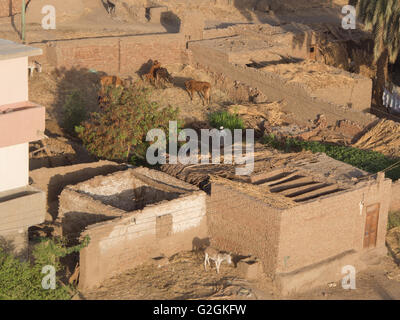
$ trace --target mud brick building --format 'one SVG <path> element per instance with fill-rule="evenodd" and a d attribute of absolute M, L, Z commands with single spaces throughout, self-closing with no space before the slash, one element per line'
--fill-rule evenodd
<path fill-rule="evenodd" d="M 257 171 L 245 181 L 240 182 L 219 178 L 213 178 L 211 186 L 211 196 L 208 203 L 208 225 L 212 243 L 222 249 L 240 254 L 257 256 L 262 262 L 264 272 L 271 276 L 283 294 L 307 290 L 342 278 L 342 268 L 347 265 L 352 265 L 359 271 L 365 268 L 373 258 L 386 255 L 385 239 L 388 213 L 391 201 L 392 181 L 379 174 L 377 178 L 369 177 L 365 172 L 330 158 L 324 154 L 317 154 L 314 159 L 290 161 L 283 166 L 265 167 Z"/>
<path fill-rule="evenodd" d="M 62 226 L 64 235 L 73 240 L 87 236 L 91 237 L 89 246 L 83 249 L 80 254 L 80 279 L 79 286 L 83 289 L 96 287 L 104 280 L 115 275 L 145 262 L 161 256 L 168 256 L 183 250 L 191 250 L 194 239 L 205 239 L 207 235 L 206 220 L 206 194 L 191 185 L 171 177 L 164 173 L 144 168 L 134 168 L 104 176 L 99 176 L 76 185 L 66 187 L 60 195 L 59 216 Z"/>

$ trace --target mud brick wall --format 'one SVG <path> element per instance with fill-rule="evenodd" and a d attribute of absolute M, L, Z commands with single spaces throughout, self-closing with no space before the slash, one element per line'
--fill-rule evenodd
<path fill-rule="evenodd" d="M 277 272 L 285 273 L 292 272 L 301 268 L 315 264 L 329 258 L 351 250 L 362 251 L 366 218 L 366 206 L 380 204 L 376 249 L 379 250 L 385 247 L 385 241 L 388 213 L 390 202 L 391 179 L 387 179 L 379 185 L 375 184 L 326 197 L 291 208 L 282 213 L 281 230 L 279 241 L 279 250 L 277 268 Z M 360 215 L 360 201 L 364 201 L 364 208 Z"/>
<path fill-rule="evenodd" d="M 152 258 L 171 255 L 182 250 L 191 250 L 195 238 L 203 239 L 207 237 L 206 211 L 205 200 L 206 194 L 200 191 L 188 196 L 146 207 L 141 211 L 125 215 L 113 220 L 89 226 L 81 235 L 90 237 L 90 244 L 80 252 L 80 281 L 79 285 L 81 289 L 92 288 L 97 286 L 103 281 L 108 278 L 130 269 L 144 262 L 151 262 Z"/>
<path fill-rule="evenodd" d="M 355 88 L 345 88 L 339 95 L 336 91 L 336 96 L 328 95 L 326 91 L 321 91 L 319 97 L 317 92 L 310 95 L 305 88 L 298 84 L 290 84 L 276 74 L 268 73 L 252 68 L 229 63 L 229 55 L 221 51 L 214 50 L 198 42 L 191 42 L 188 47 L 191 52 L 191 64 L 196 66 L 222 75 L 230 79 L 237 80 L 259 90 L 271 101 L 279 101 L 284 99 L 294 106 L 299 106 L 298 110 L 306 109 L 310 113 L 312 118 L 324 112 L 330 113 L 333 125 L 337 120 L 348 119 L 364 126 L 372 122 L 375 119 L 360 111 L 370 107 L 371 91 L 371 80 L 358 77 Z M 347 102 L 352 103 L 352 109 L 346 109 L 338 104 Z"/>
<path fill-rule="evenodd" d="M 70 189 L 67 187 L 61 192 L 59 199 L 59 210 L 57 219 L 62 222 L 63 236 L 70 240 L 74 241 L 79 238 L 82 231 L 89 225 L 123 216 L 125 211 L 109 206 L 105 206 L 99 201 L 94 199 L 88 195 L 82 194 Z"/>
<path fill-rule="evenodd" d="M 46 220 L 51 221 L 57 219 L 58 209 L 58 198 L 65 186 L 78 183 L 89 179 L 95 176 L 108 174 L 117 171 L 125 169 L 125 165 L 118 164 L 114 162 L 101 160 L 102 161 L 65 166 L 50 168 L 42 168 L 30 171 L 30 177 L 33 182 L 32 186 L 45 192 L 47 196 L 47 211 Z"/>
<path fill-rule="evenodd" d="M 272 274 L 276 267 L 276 261 L 278 253 L 278 248 L 280 217 L 282 210 L 274 209 L 262 201 L 232 189 L 227 186 L 213 183 L 211 189 L 211 197 L 207 205 L 207 218 L 211 244 L 216 247 L 236 254 L 253 255 L 259 258 L 263 265 L 264 272 Z"/>
<path fill-rule="evenodd" d="M 390 209 L 390 211 L 394 212 L 396 211 L 400 211 L 400 180 L 398 180 L 392 184 L 392 199 Z"/>
<path fill-rule="evenodd" d="M 21 12 L 22 4 L 20 0 L 1 0 L 0 3 L 0 17 L 6 17 L 14 15 Z"/>
<path fill-rule="evenodd" d="M 160 34 L 156 35 L 143 35 L 120 37 L 115 37 L 95 38 L 76 40 L 65 40 L 53 42 L 49 42 L 44 46 L 44 54 L 49 65 L 56 68 L 84 68 L 116 74 L 127 74 L 138 71 L 149 59 L 158 60 L 164 64 L 177 63 L 183 63 L 185 60 L 185 44 L 183 35 L 179 34 Z"/>
<path fill-rule="evenodd" d="M 121 73 L 132 72 L 136 72 L 143 64 L 147 63 L 149 59 L 158 60 L 163 64 L 182 63 L 185 61 L 185 44 L 183 34 L 166 34 L 164 35 L 138 36 L 121 38 L 121 53 L 120 58 L 121 64 L 120 71 Z"/>

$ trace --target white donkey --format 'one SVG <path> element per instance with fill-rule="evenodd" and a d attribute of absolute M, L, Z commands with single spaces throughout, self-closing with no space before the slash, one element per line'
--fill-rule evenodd
<path fill-rule="evenodd" d="M 39 73 L 42 72 L 42 66 L 39 62 L 35 61 L 33 61 L 28 64 L 28 73 L 29 77 L 32 77 L 34 72 L 35 71 Z"/>
<path fill-rule="evenodd" d="M 207 247 L 205 250 L 205 256 L 204 265 L 206 272 L 207 270 L 207 263 L 210 267 L 210 259 L 214 261 L 216 265 L 216 268 L 218 274 L 219 272 L 220 266 L 223 261 L 226 261 L 229 265 L 230 263 L 231 265 L 232 261 L 231 255 L 226 253 L 222 253 L 216 249 L 211 247 Z"/>

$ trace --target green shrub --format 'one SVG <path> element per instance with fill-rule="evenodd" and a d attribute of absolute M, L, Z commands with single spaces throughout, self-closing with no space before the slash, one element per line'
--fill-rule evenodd
<path fill-rule="evenodd" d="M 308 150 L 314 153 L 320 152 L 325 153 L 329 156 L 335 159 L 346 163 L 370 173 L 376 173 L 383 170 L 399 161 L 400 159 L 389 158 L 382 154 L 377 152 L 367 150 L 363 150 L 351 147 L 322 143 L 314 141 L 305 141 L 292 138 L 280 139 L 277 138 L 273 135 L 268 135 L 263 138 L 263 142 L 276 149 L 282 150 L 286 152 L 299 152 L 303 150 Z M 386 176 L 394 180 L 400 179 L 400 166 L 396 168 L 386 171 Z"/>
<path fill-rule="evenodd" d="M 168 135 L 169 121 L 178 121 L 178 127 L 182 125 L 178 119 L 179 110 L 171 107 L 171 106 L 161 109 L 157 103 L 149 101 L 149 97 L 150 91 L 144 88 L 131 87 L 125 89 L 120 95 L 116 94 L 110 99 L 108 105 L 104 106 L 103 111 L 99 113 L 92 113 L 87 121 L 83 122 L 82 125 L 76 128 L 76 132 L 89 152 L 101 158 L 117 161 L 129 161 L 134 162 L 145 158 L 146 151 L 151 143 L 145 141 L 148 131 L 152 129 L 162 129 Z"/>
<path fill-rule="evenodd" d="M 63 128 L 67 130 L 68 133 L 73 134 L 75 133 L 75 127 L 78 126 L 86 119 L 87 115 L 85 104 L 79 91 L 74 91 L 68 95 L 62 109 L 63 111 L 62 124 Z"/>
<path fill-rule="evenodd" d="M 221 127 L 232 130 L 237 129 L 244 129 L 245 127 L 243 119 L 241 118 L 236 114 L 229 113 L 228 111 L 217 111 L 219 112 L 214 112 L 210 114 L 209 114 L 208 118 L 210 123 L 213 127 L 218 129 Z"/>
<path fill-rule="evenodd" d="M 64 257 L 73 252 L 78 252 L 88 244 L 89 239 L 87 238 L 80 244 L 73 247 L 67 248 L 63 239 L 44 239 L 34 246 L 33 253 L 33 263 L 22 261 L 22 262 L 13 255 L 0 248 L 0 300 L 63 300 L 70 299 L 75 290 L 74 286 L 68 285 L 60 285 L 59 274 L 63 269 L 60 263 L 60 258 Z M 42 273 L 42 268 L 47 265 L 52 265 L 56 271 L 56 289 L 42 289 L 42 280 L 47 275 Z"/>
<path fill-rule="evenodd" d="M 393 228 L 398 227 L 400 226 L 400 211 L 396 211 L 398 212 L 390 212 L 388 216 L 388 230 Z"/>

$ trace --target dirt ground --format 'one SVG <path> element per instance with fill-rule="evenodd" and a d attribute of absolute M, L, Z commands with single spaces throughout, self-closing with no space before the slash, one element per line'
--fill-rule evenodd
<path fill-rule="evenodd" d="M 239 300 L 275 300 L 280 299 L 313 300 L 395 300 L 400 299 L 400 269 L 390 257 L 384 257 L 369 267 L 367 271 L 360 272 L 357 276 L 355 290 L 346 290 L 342 288 L 341 283 L 327 284 L 323 287 L 305 293 L 288 296 L 280 296 L 273 287 L 270 279 L 266 276 L 256 281 L 248 281 L 242 278 L 233 264 L 229 265 L 223 263 L 219 274 L 217 274 L 214 267 L 206 272 L 203 265 L 203 255 L 192 252 L 182 252 L 169 258 L 168 262 L 160 266 L 155 263 L 141 266 L 106 281 L 97 289 L 80 293 L 80 299 L 97 300 L 117 300 L 121 299 L 132 300 L 145 299 L 178 300 L 182 299 Z"/>
<path fill-rule="evenodd" d="M 181 252 L 169 258 L 166 265 L 158 266 L 157 263 L 144 265 L 131 270 L 121 275 L 108 280 L 99 288 L 93 291 L 85 292 L 81 292 L 84 299 L 164 299 L 168 300 L 195 299 L 225 299 L 232 297 L 247 299 L 254 296 L 247 282 L 238 276 L 237 270 L 225 264 L 221 265 L 220 274 L 217 274 L 214 266 L 206 272 L 203 265 L 203 255 L 198 255 L 193 252 Z"/>

